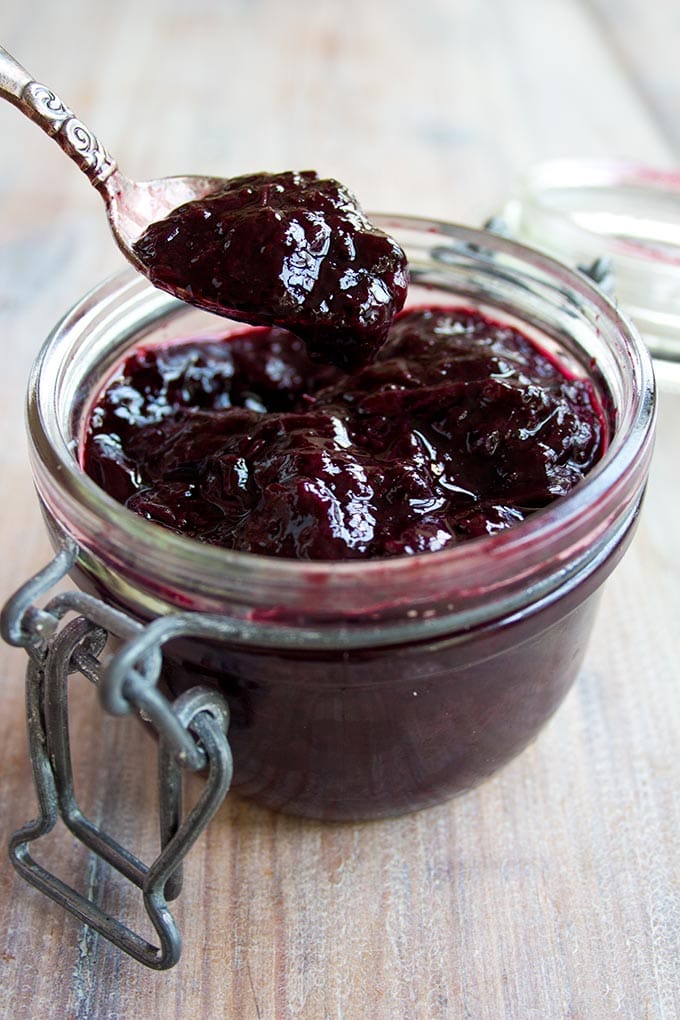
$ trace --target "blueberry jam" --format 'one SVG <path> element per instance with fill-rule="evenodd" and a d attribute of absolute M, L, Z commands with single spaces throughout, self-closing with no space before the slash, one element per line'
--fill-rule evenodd
<path fill-rule="evenodd" d="M 137 347 L 113 375 L 91 411 L 82 454 L 85 471 L 108 493 L 146 519 L 193 538 L 238 551 L 302 559 L 329 560 L 382 557 L 435 551 L 470 538 L 507 529 L 572 489 L 602 455 L 607 440 L 604 416 L 591 382 L 568 374 L 521 332 L 468 309 L 430 307 L 400 313 L 372 363 L 351 374 L 312 359 L 300 338 L 277 326 L 248 328 L 216 340 L 191 340 Z"/>
<path fill-rule="evenodd" d="M 407 259 L 399 244 L 369 222 L 349 190 L 335 180 L 320 180 L 313 170 L 301 173 L 253 174 L 226 181 L 223 188 L 173 210 L 165 219 L 153 223 L 132 247 L 150 280 L 158 287 L 202 308 L 251 324 L 284 326 L 303 339 L 312 354 L 346 369 L 369 362 L 386 337 L 391 322 L 404 303 L 407 287 Z"/>

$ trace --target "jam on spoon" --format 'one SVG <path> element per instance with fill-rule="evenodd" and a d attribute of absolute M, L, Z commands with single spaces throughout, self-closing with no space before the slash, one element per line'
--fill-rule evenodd
<path fill-rule="evenodd" d="M 151 224 L 132 249 L 153 284 L 191 303 L 226 316 L 251 323 L 286 327 L 304 340 L 311 354 L 348 370 L 371 360 L 384 340 L 396 312 L 403 306 L 407 287 L 406 255 L 395 241 L 368 221 L 351 192 L 337 181 L 320 179 L 314 171 L 272 174 L 260 173 L 229 180 L 210 194 L 173 210 L 164 220 Z"/>

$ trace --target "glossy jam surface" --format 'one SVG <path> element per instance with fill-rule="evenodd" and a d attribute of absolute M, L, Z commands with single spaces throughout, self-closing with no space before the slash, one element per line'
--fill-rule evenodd
<path fill-rule="evenodd" d="M 224 187 L 204 198 L 178 207 L 166 218 L 151 225 L 133 247 L 151 282 L 193 304 L 240 321 L 285 327 L 303 339 L 312 354 L 347 369 L 370 361 L 385 338 L 391 322 L 404 303 L 407 287 L 407 258 L 397 242 L 370 224 L 351 192 L 337 181 L 319 179 L 314 171 L 298 173 L 254 174 L 226 181 Z"/>
<path fill-rule="evenodd" d="M 91 411 L 82 454 L 84 470 L 107 492 L 145 518 L 193 538 L 241 551 L 301 559 L 336 560 L 422 553 L 509 527 L 566 493 L 588 472 L 604 451 L 607 436 L 603 412 L 591 383 L 566 373 L 521 332 L 464 308 L 423 308 L 399 314 L 374 362 L 351 375 L 311 360 L 301 339 L 280 328 L 246 328 L 221 340 L 193 340 L 136 348 L 110 380 Z"/>

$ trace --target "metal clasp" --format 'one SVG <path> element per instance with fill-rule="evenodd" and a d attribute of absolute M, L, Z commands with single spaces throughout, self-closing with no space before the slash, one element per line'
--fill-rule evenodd
<path fill-rule="evenodd" d="M 51 563 L 21 588 L 4 607 L 1 623 L 4 640 L 27 649 L 26 695 L 29 746 L 40 815 L 13 835 L 8 850 L 16 870 L 30 883 L 138 961 L 153 969 L 166 969 L 176 964 L 181 952 L 181 937 L 167 903 L 182 891 L 182 860 L 225 798 L 232 779 L 232 757 L 226 735 L 229 718 L 226 700 L 213 689 L 194 688 L 171 703 L 157 687 L 162 661 L 161 643 L 147 638 L 145 627 L 130 617 L 81 591 L 58 594 L 41 610 L 33 602 L 66 575 L 76 561 L 78 547 L 66 541 Z M 159 738 L 159 789 L 161 852 L 149 867 L 82 813 L 75 798 L 69 742 L 67 680 L 72 673 L 80 673 L 98 686 L 102 702 L 113 715 L 135 711 L 155 728 Z M 59 817 L 78 840 L 142 891 L 146 910 L 161 943 L 156 947 L 47 870 L 31 856 L 29 845 L 52 831 Z M 182 770 L 207 767 L 207 777 L 201 796 L 186 817 L 182 818 Z M 106 668 L 100 658 L 110 634 L 127 642 Z M 62 625 L 69 612 L 78 617 Z"/>
<path fill-rule="evenodd" d="M 615 288 L 615 280 L 613 262 L 610 256 L 603 255 L 598 257 L 590 264 L 577 264 L 576 269 L 591 280 L 607 297 L 613 297 Z M 484 222 L 483 229 L 499 236 L 511 239 L 516 239 L 511 226 L 501 213 L 491 217 Z"/>

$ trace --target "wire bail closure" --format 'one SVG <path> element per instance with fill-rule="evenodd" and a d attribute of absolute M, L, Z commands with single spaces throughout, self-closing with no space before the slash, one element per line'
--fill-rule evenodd
<path fill-rule="evenodd" d="M 3 639 L 26 649 L 29 657 L 26 675 L 26 705 L 29 747 L 40 816 L 13 834 L 8 850 L 13 864 L 23 878 L 139 962 L 155 970 L 169 969 L 181 955 L 181 937 L 167 902 L 179 896 L 182 886 L 182 860 L 222 803 L 232 781 L 232 757 L 226 735 L 230 718 L 226 701 L 216 690 L 196 687 L 171 703 L 157 687 L 162 661 L 162 645 L 170 632 L 149 638 L 143 625 L 90 595 L 73 591 L 57 595 L 41 610 L 33 602 L 64 577 L 77 560 L 77 545 L 66 539 L 53 561 L 25 584 L 5 605 L 1 621 Z M 135 710 L 156 729 L 159 737 L 159 796 L 161 852 L 149 867 L 82 813 L 75 799 L 68 727 L 67 681 L 72 673 L 79 673 L 97 685 L 106 710 L 120 716 Z M 155 946 L 43 867 L 30 854 L 30 844 L 52 831 L 59 817 L 79 841 L 142 891 L 146 910 L 161 943 Z M 207 766 L 208 774 L 201 796 L 188 814 L 182 818 L 182 769 L 196 771 Z M 111 634 L 127 642 L 106 668 L 99 658 Z M 65 615 L 75 612 L 80 615 L 62 626 Z"/>

